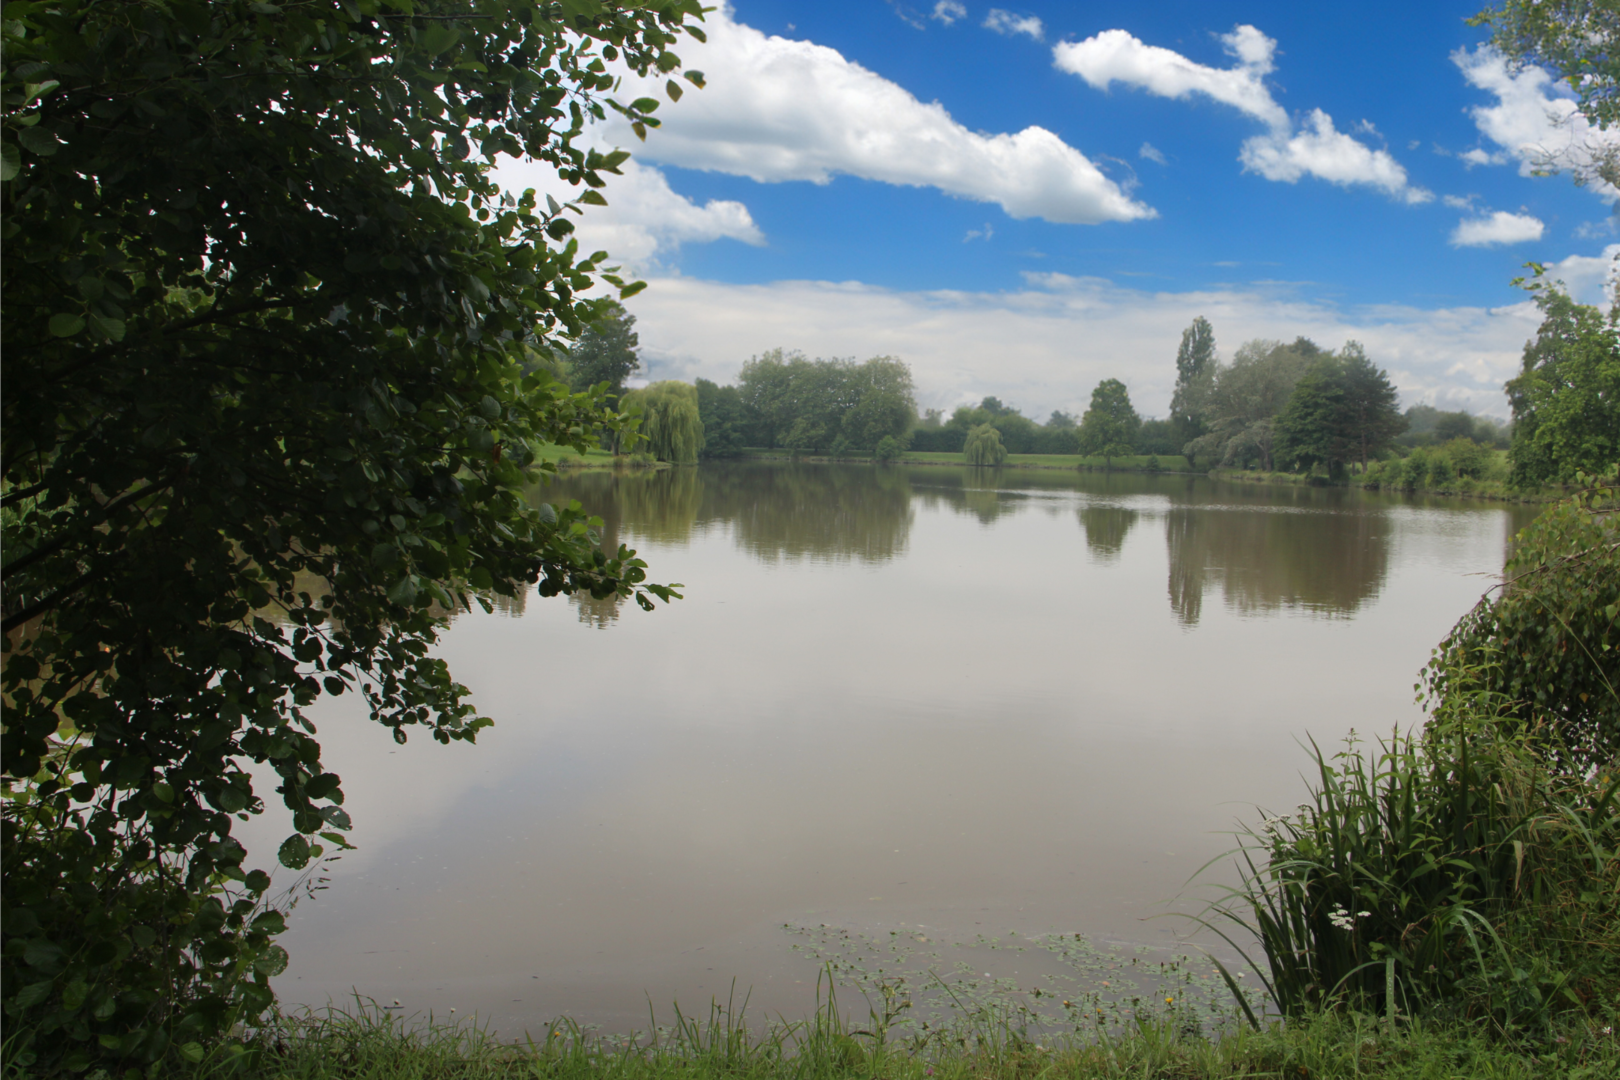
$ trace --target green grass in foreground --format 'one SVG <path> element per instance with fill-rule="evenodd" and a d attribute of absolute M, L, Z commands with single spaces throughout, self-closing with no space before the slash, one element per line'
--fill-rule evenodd
<path fill-rule="evenodd" d="M 1508 1045 L 1473 1027 L 1404 1026 L 1391 1035 L 1374 1016 L 1333 1014 L 1256 1031 L 1246 1027 L 1207 1037 L 1179 1025 L 1173 1015 L 1140 1022 L 1124 1032 L 1045 1037 L 1038 1041 L 1001 1022 L 976 1023 L 935 1033 L 922 1043 L 884 1039 L 881 1017 L 861 1026 L 840 1019 L 828 1008 L 805 1024 L 778 1023 L 762 1031 L 734 1021 L 725 1009 L 715 1007 L 707 1020 L 682 1019 L 653 1038 L 636 1040 L 591 1036 L 572 1026 L 554 1028 L 515 1045 L 497 1041 L 469 1025 L 416 1025 L 375 1010 L 356 1016 L 340 1013 L 282 1022 L 247 1053 L 219 1054 L 163 1074 L 188 1080 L 236 1077 L 246 1080 L 416 1080 L 545 1077 L 554 1080 L 914 1080 L 1022 1080 L 1057 1076 L 1085 1080 L 1257 1077 L 1345 1080 L 1512 1080 L 1540 1077 L 1592 1080 L 1620 1076 L 1620 1045 L 1607 1027 L 1573 1027 L 1539 1045 Z M 6 1077 L 28 1076 L 8 1060 Z"/>

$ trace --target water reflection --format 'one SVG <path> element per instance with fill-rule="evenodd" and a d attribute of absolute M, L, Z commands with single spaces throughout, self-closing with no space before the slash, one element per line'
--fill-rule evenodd
<path fill-rule="evenodd" d="M 667 544 L 687 544 L 697 530 L 729 528 L 740 548 L 767 561 L 810 559 L 882 563 L 905 553 L 913 519 L 912 494 L 906 473 L 893 467 L 837 468 L 805 464 L 725 463 L 695 468 L 625 471 L 592 470 L 568 474 L 539 496 L 551 500 L 578 499 L 589 512 L 603 518 L 602 539 L 605 546 L 645 541 Z M 617 608 L 597 601 L 578 603 L 581 621 L 603 626 L 617 618 Z"/>
<path fill-rule="evenodd" d="M 1207 593 L 1217 589 L 1226 609 L 1245 616 L 1289 609 L 1336 617 L 1349 616 L 1378 596 L 1389 575 L 1395 516 L 1417 508 L 1450 511 L 1467 507 L 1454 500 L 1419 505 L 1402 497 L 1338 489 L 1221 483 L 1202 476 L 1075 472 L 1055 470 L 848 466 L 795 463 L 740 462 L 661 470 L 573 472 L 536 498 L 577 500 L 603 520 L 603 543 L 686 545 L 711 528 L 727 533 L 738 548 L 768 563 L 799 560 L 883 563 L 906 555 L 917 512 L 968 516 L 986 527 L 1032 510 L 1076 516 L 1088 554 L 1099 565 L 1119 562 L 1130 532 L 1149 519 L 1163 521 L 1168 601 L 1183 628 L 1198 626 Z M 603 629 L 619 618 L 617 600 L 572 599 L 580 622 Z"/>
<path fill-rule="evenodd" d="M 1087 545 L 1093 556 L 1100 561 L 1107 562 L 1117 559 L 1123 548 L 1125 537 L 1141 515 L 1137 511 L 1121 507 L 1103 504 L 1089 504 L 1079 508 L 1077 514 L 1085 535 Z"/>
<path fill-rule="evenodd" d="M 1165 514 L 1169 601 L 1183 627 L 1196 626 L 1200 618 L 1204 591 L 1217 584 L 1227 607 L 1244 615 L 1267 613 L 1283 608 L 1297 608 L 1332 616 L 1347 616 L 1378 595 L 1389 573 L 1391 528 L 1387 516 L 1368 506 L 1341 510 L 1297 510 L 1196 505 L 1174 506 Z"/>

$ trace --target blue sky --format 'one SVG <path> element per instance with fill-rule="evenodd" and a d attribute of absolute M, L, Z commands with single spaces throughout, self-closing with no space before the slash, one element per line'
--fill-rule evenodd
<path fill-rule="evenodd" d="M 1544 74 L 1509 72 L 1465 22 L 1474 4 L 1125 3 L 993 5 L 957 2 L 801 4 L 740 0 L 708 15 L 709 45 L 680 50 L 710 85 L 660 109 L 665 124 L 640 145 L 622 126 L 604 125 L 593 138 L 635 151 L 634 163 L 580 223 L 583 239 L 632 265 L 651 285 L 632 302 L 651 377 L 731 379 L 746 358 L 778 345 L 822 356 L 898 355 L 912 364 L 922 404 L 948 407 L 992 392 L 1034 414 L 1082 407 L 1100 378 L 1123 378 L 1144 414 L 1166 411 L 1180 331 L 1198 313 L 1210 317 L 1225 356 L 1246 339 L 1309 336 L 1330 347 L 1356 337 L 1388 371 L 1406 399 L 1505 415 L 1500 391 L 1537 319 L 1510 281 L 1530 259 L 1551 263 L 1583 300 L 1598 301 L 1619 246 L 1611 192 L 1530 174 L 1537 154 L 1612 136 L 1553 121 L 1572 109 Z M 506 165 L 503 180 L 567 196 L 567 188 L 522 164 Z"/>

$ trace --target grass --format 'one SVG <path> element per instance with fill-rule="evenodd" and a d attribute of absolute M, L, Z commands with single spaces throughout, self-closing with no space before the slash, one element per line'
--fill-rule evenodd
<path fill-rule="evenodd" d="M 1412 1023 L 1390 1033 L 1380 1018 L 1355 1013 L 1315 1014 L 1297 1021 L 1204 1034 L 1177 1024 L 1172 1016 L 1148 1018 L 1122 1033 L 1079 1032 L 1035 1039 L 996 1015 L 978 1016 L 922 1045 L 889 1039 L 878 1013 L 857 1024 L 829 1001 L 808 1021 L 752 1025 L 737 1011 L 715 1004 L 706 1017 L 677 1016 L 676 1022 L 643 1037 L 616 1038 L 590 1034 L 573 1025 L 556 1025 L 518 1044 L 502 1043 L 470 1024 L 412 1024 L 375 1008 L 282 1019 L 243 1050 L 221 1052 L 162 1072 L 179 1080 L 511 1080 L 543 1077 L 554 1080 L 1038 1080 L 1048 1077 L 1081 1080 L 1296 1078 L 1303 1080 L 1516 1080 L 1545 1077 L 1586 1080 L 1620 1075 L 1620 1044 L 1607 1029 L 1584 1024 L 1562 1029 L 1540 1044 L 1510 1044 L 1470 1026 Z M 28 1074 L 8 1060 L 3 1073 L 19 1080 Z"/>
<path fill-rule="evenodd" d="M 1069 454 L 1010 454 L 1001 467 L 1074 470 L 1078 468 L 1101 471 L 1110 466 L 1104 458 Z M 902 464 L 968 467 L 961 453 L 945 452 L 906 452 L 898 462 Z M 1148 472 L 1152 454 L 1112 458 L 1111 471 Z M 750 449 L 745 452 L 751 458 L 790 460 L 796 456 L 792 452 L 784 449 Z M 1169 456 L 1157 456 L 1161 472 L 1188 472 L 1185 459 L 1179 455 Z M 802 460 L 836 460 L 869 461 L 867 457 L 835 459 L 820 455 L 796 455 Z"/>

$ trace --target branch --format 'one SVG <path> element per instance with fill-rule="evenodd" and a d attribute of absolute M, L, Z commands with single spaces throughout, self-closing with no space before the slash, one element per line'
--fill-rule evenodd
<path fill-rule="evenodd" d="M 53 542 L 23 554 L 4 567 L 7 574 L 14 574 L 57 552 L 70 543 L 74 536 L 74 530 L 70 529 Z M 152 481 L 145 488 L 139 488 L 99 507 L 99 512 L 93 519 L 83 523 L 95 530 L 113 512 L 129 501 L 143 497 L 153 492 L 172 486 L 173 480 Z"/>

